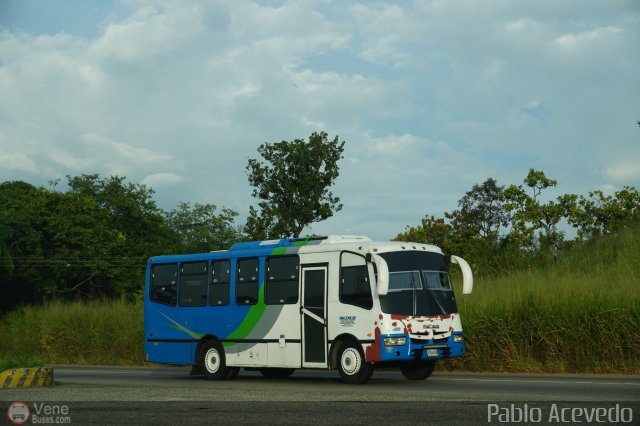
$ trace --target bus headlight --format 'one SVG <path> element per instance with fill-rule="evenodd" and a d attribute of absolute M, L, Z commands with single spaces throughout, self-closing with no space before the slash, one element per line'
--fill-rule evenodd
<path fill-rule="evenodd" d="M 384 345 L 387 346 L 404 346 L 406 343 L 406 337 L 389 337 L 384 339 Z"/>
<path fill-rule="evenodd" d="M 463 335 L 459 334 L 453 336 L 453 342 L 456 343 L 462 343 L 464 342 L 464 338 Z"/>

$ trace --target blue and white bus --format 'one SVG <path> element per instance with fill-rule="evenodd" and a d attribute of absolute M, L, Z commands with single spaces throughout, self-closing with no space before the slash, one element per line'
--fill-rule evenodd
<path fill-rule="evenodd" d="M 194 254 L 157 256 L 149 259 L 146 274 L 144 307 L 145 357 L 148 362 L 190 366 L 209 380 L 235 379 L 241 368 L 259 370 L 265 377 L 287 377 L 296 369 L 337 369 L 344 383 L 358 384 L 367 382 L 376 368 L 398 368 L 407 379 L 418 380 L 429 378 L 438 359 L 463 356 L 464 350 L 463 332 L 454 293 L 449 278 L 449 263 L 456 263 L 462 270 L 464 295 L 472 292 L 473 280 L 470 266 L 460 257 L 444 255 L 438 247 L 425 244 L 398 242 L 374 242 L 363 236 L 334 235 L 307 239 L 287 239 L 237 243 L 228 250 Z"/>

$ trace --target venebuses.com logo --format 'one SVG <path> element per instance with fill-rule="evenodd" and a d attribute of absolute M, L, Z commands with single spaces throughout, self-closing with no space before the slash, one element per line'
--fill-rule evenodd
<path fill-rule="evenodd" d="M 30 410 L 28 405 L 22 402 L 15 402 L 8 406 L 7 415 L 8 419 L 11 424 L 19 425 L 27 423 L 30 418 Z"/>
<path fill-rule="evenodd" d="M 71 418 L 69 414 L 69 408 L 67 405 L 55 404 L 49 404 L 42 402 L 35 402 L 30 405 L 26 403 L 17 401 L 9 405 L 7 411 L 7 416 L 9 423 L 14 425 L 35 424 L 71 424 Z"/>

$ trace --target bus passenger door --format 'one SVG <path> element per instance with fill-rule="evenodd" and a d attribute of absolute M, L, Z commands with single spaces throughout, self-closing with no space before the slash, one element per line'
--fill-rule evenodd
<path fill-rule="evenodd" d="M 326 367 L 327 363 L 327 338 L 326 315 L 327 266 L 312 266 L 306 267 L 302 265 L 302 303 L 300 308 L 302 324 L 302 353 L 303 357 L 302 362 L 302 367 Z"/>

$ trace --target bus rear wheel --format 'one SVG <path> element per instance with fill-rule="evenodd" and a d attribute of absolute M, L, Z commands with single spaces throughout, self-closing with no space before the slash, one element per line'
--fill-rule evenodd
<path fill-rule="evenodd" d="M 199 362 L 205 379 L 210 380 L 222 380 L 227 378 L 228 370 L 226 366 L 224 351 L 221 344 L 216 340 L 212 340 L 203 344 L 200 350 Z"/>
<path fill-rule="evenodd" d="M 434 370 L 435 366 L 435 361 L 423 361 L 421 362 L 414 362 L 407 364 L 401 365 L 400 369 L 402 373 L 407 379 L 412 380 L 424 380 L 431 376 Z"/>
<path fill-rule="evenodd" d="M 365 360 L 364 354 L 360 345 L 352 341 L 346 341 L 341 346 L 338 352 L 338 357 L 337 357 L 339 373 L 343 382 L 347 384 L 364 384 L 370 379 L 373 373 L 373 366 Z"/>

